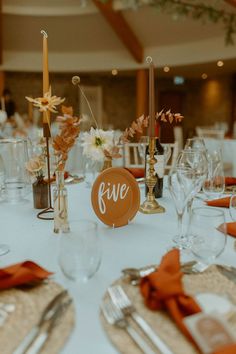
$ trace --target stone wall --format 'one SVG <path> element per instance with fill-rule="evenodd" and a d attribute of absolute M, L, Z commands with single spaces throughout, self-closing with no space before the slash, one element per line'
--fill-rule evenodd
<path fill-rule="evenodd" d="M 230 122 L 232 111 L 232 98 L 233 94 L 232 81 L 232 76 L 226 75 L 204 80 L 197 80 L 191 79 L 185 81 L 184 85 L 174 86 L 172 79 L 159 79 L 157 83 L 157 89 L 163 91 L 174 91 L 183 93 L 183 113 L 185 117 L 183 124 L 185 137 L 194 133 L 194 129 L 196 125 L 208 125 L 213 124 L 218 121 L 223 121 Z M 122 76 L 122 74 L 114 77 L 109 74 L 95 74 L 81 75 L 81 84 L 86 85 L 97 85 L 102 87 L 103 95 L 103 118 L 104 126 L 112 126 L 115 128 L 123 130 L 128 126 L 131 121 L 135 119 L 136 105 L 136 85 L 135 74 Z M 27 112 L 27 103 L 24 97 L 29 94 L 36 98 L 42 94 L 42 77 L 41 73 L 30 73 L 6 72 L 6 87 L 10 88 L 17 105 L 19 113 L 23 113 Z M 71 74 L 65 74 L 53 73 L 49 75 L 53 91 L 57 96 L 66 97 L 66 103 L 75 107 L 77 112 L 79 109 L 79 97 L 78 90 L 71 83 Z"/>

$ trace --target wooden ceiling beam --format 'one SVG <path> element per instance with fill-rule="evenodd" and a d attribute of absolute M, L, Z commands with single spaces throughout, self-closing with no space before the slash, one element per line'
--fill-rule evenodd
<path fill-rule="evenodd" d="M 140 42 L 127 22 L 123 15 L 120 11 L 115 11 L 112 6 L 112 1 L 105 3 L 100 2 L 102 1 L 96 0 L 92 0 L 101 13 L 105 18 L 120 39 L 132 55 L 135 60 L 139 63 L 143 63 L 143 57 L 144 53 L 143 48 Z"/>

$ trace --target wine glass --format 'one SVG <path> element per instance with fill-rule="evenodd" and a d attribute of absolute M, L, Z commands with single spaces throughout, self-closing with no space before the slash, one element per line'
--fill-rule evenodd
<path fill-rule="evenodd" d="M 196 256 L 199 261 L 199 269 L 214 262 L 217 257 L 222 253 L 226 245 L 227 235 L 225 217 L 224 213 L 221 209 L 204 207 L 201 207 L 192 209 L 192 215 L 191 220 L 190 231 L 192 238 L 192 245 L 191 250 L 194 256 Z"/>
<path fill-rule="evenodd" d="M 141 137 L 139 141 L 138 147 L 138 151 L 143 163 L 145 162 L 146 147 L 148 146 L 149 142 L 149 136 L 141 136 Z"/>
<path fill-rule="evenodd" d="M 208 172 L 207 177 L 203 185 L 203 190 L 206 195 L 209 199 L 213 199 L 218 198 L 224 193 L 225 188 L 225 184 L 224 171 L 221 150 L 215 150 L 211 152 L 208 151 L 207 154 L 208 168 Z"/>
<path fill-rule="evenodd" d="M 188 241 L 185 234 L 183 230 L 183 217 L 188 200 L 192 190 L 193 170 L 189 167 L 179 166 L 175 166 L 170 172 L 168 176 L 168 182 L 169 190 L 174 202 L 176 210 L 178 222 L 178 233 L 173 239 L 173 241 L 179 249 L 184 249 L 189 247 Z"/>
<path fill-rule="evenodd" d="M 206 151 L 206 146 L 203 138 L 197 137 L 193 138 L 191 138 L 187 139 L 185 146 L 185 149 L 195 149 L 203 151 L 207 152 Z"/>

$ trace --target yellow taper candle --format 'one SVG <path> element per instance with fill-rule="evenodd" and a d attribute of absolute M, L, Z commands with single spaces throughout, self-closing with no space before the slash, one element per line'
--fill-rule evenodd
<path fill-rule="evenodd" d="M 43 35 L 43 94 L 47 93 L 49 90 L 49 80 L 48 61 L 48 36 L 46 32 L 47 31 L 41 30 L 41 32 Z M 43 114 L 43 123 L 48 123 L 48 126 L 50 123 L 50 116 L 48 111 L 48 115 L 45 111 Z"/>
<path fill-rule="evenodd" d="M 155 117 L 155 96 L 154 77 L 154 67 L 153 62 L 151 57 L 147 57 L 147 59 L 146 60 L 149 65 L 149 136 L 151 137 L 155 137 L 155 126 L 156 122 Z"/>

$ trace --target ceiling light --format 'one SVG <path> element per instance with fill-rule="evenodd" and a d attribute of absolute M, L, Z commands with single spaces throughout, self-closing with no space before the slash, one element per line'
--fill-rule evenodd
<path fill-rule="evenodd" d="M 112 69 L 112 71 L 111 72 L 113 76 L 119 75 L 118 74 L 118 70 L 116 69 Z"/>
<path fill-rule="evenodd" d="M 207 79 L 208 75 L 205 73 L 204 72 L 201 76 L 203 80 Z"/>
<path fill-rule="evenodd" d="M 163 71 L 167 73 L 168 72 L 170 71 L 170 67 L 168 66 L 164 66 Z"/>
<path fill-rule="evenodd" d="M 221 60 L 220 59 L 217 63 L 218 68 L 219 67 L 222 67 L 224 64 L 225 63 Z"/>

